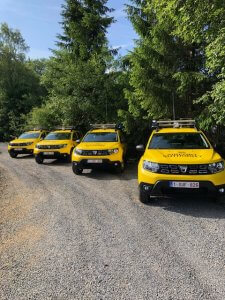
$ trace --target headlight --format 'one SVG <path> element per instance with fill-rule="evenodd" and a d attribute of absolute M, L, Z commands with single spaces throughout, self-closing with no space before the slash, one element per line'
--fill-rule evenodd
<path fill-rule="evenodd" d="M 12 146 L 12 144 L 13 143 L 9 142 L 9 146 Z"/>
<path fill-rule="evenodd" d="M 208 165 L 208 168 L 211 173 L 216 173 L 220 172 L 224 170 L 224 163 L 222 160 L 221 162 L 213 163 Z"/>
<path fill-rule="evenodd" d="M 82 150 L 80 149 L 75 148 L 74 153 L 79 154 L 77 155 L 81 155 L 82 154 Z"/>
<path fill-rule="evenodd" d="M 118 153 L 119 151 L 119 149 L 117 147 L 116 149 L 112 149 L 108 150 L 108 153 L 111 154 Z"/>
<path fill-rule="evenodd" d="M 144 169 L 154 173 L 157 173 L 159 170 L 159 165 L 160 164 L 156 163 L 150 161 L 144 160 L 143 165 L 143 167 Z"/>
<path fill-rule="evenodd" d="M 36 144 L 35 148 L 39 149 L 40 145 L 39 147 L 39 144 Z"/>
<path fill-rule="evenodd" d="M 62 145 L 58 145 L 58 149 L 64 148 L 67 147 L 67 144 L 60 144 Z"/>

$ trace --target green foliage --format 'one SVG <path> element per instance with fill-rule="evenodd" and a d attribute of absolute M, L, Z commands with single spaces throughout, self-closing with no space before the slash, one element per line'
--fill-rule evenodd
<path fill-rule="evenodd" d="M 0 26 L 0 139 L 8 139 L 13 135 L 17 135 L 21 130 L 24 124 L 25 116 L 32 108 L 34 106 L 38 105 L 40 101 L 40 97 L 44 91 L 40 87 L 39 77 L 37 75 L 32 69 L 27 66 L 25 59 L 25 54 L 28 49 L 22 36 L 19 31 L 10 29 L 5 23 Z"/>
<path fill-rule="evenodd" d="M 107 43 L 106 32 L 113 19 L 107 15 L 111 10 L 105 6 L 106 0 L 91 0 L 75 1 L 67 0 L 63 7 L 62 16 L 63 17 L 62 26 L 64 31 L 63 35 L 59 36 L 58 49 L 47 63 L 45 71 L 42 77 L 42 84 L 48 89 L 48 96 L 44 104 L 39 108 L 35 108 L 29 116 L 29 124 L 37 123 L 43 126 L 53 126 L 62 124 L 69 125 L 78 125 L 85 128 L 89 123 L 96 122 L 114 122 L 118 119 L 117 112 L 118 108 L 126 108 L 123 94 L 124 74 L 119 63 L 114 62 L 114 52 L 109 49 Z"/>
<path fill-rule="evenodd" d="M 127 10 L 134 27 L 139 34 L 140 38 L 135 49 L 129 58 L 131 65 L 130 83 L 133 89 L 125 92 L 129 103 L 129 112 L 136 118 L 149 119 L 158 118 L 173 118 L 173 101 L 175 104 L 176 117 L 196 117 L 199 113 L 198 107 L 193 105 L 195 99 L 201 96 L 209 85 L 209 80 L 204 70 L 204 53 L 202 50 L 202 45 L 187 39 L 185 40 L 182 35 L 177 35 L 177 28 L 181 25 L 175 23 L 177 10 L 172 9 L 178 2 L 173 0 L 167 1 L 152 0 L 146 1 L 133 0 L 134 6 L 128 6 Z"/>

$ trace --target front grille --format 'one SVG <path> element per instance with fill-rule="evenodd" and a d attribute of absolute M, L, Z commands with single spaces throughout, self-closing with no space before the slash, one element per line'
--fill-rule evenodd
<path fill-rule="evenodd" d="M 63 146 L 60 145 L 38 145 L 38 149 L 59 149 Z"/>
<path fill-rule="evenodd" d="M 87 156 L 105 156 L 109 155 L 109 154 L 108 150 L 82 150 L 82 154 L 80 155 Z"/>
<path fill-rule="evenodd" d="M 211 174 L 210 170 L 208 169 L 208 165 L 206 164 L 201 164 L 203 165 L 198 164 L 192 165 L 186 165 L 168 164 L 159 164 L 160 170 L 159 168 L 159 173 L 164 174 L 184 175 L 204 175 Z"/>
<path fill-rule="evenodd" d="M 24 146 L 27 146 L 27 143 L 10 143 L 10 146 L 22 146 L 20 147 Z"/>

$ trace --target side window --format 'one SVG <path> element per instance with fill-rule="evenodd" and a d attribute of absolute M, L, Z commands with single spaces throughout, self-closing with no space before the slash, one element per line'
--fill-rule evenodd
<path fill-rule="evenodd" d="M 42 133 L 40 138 L 43 139 L 45 138 L 46 134 L 44 131 L 43 133 Z"/>

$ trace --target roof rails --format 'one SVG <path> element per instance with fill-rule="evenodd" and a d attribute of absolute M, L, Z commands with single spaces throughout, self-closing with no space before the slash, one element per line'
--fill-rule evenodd
<path fill-rule="evenodd" d="M 123 129 L 123 125 L 121 124 L 116 124 L 112 123 L 114 124 L 90 124 L 93 130 L 94 129 L 112 129 L 121 130 Z"/>
<path fill-rule="evenodd" d="M 54 130 L 72 130 L 70 131 L 75 130 L 76 130 L 76 127 L 74 126 L 58 126 L 54 128 L 56 129 Z"/>
<path fill-rule="evenodd" d="M 46 128 L 38 127 L 33 127 L 35 128 L 30 129 L 32 128 L 28 128 L 27 130 L 32 131 L 46 131 L 44 130 L 48 131 L 47 130 Z"/>
<path fill-rule="evenodd" d="M 191 119 L 182 119 L 178 120 L 162 120 L 158 121 L 154 120 L 152 122 L 152 128 L 158 129 L 161 128 L 196 128 L 196 124 L 195 120 Z"/>
<path fill-rule="evenodd" d="M 90 124 L 93 129 L 116 129 L 116 124 Z"/>

